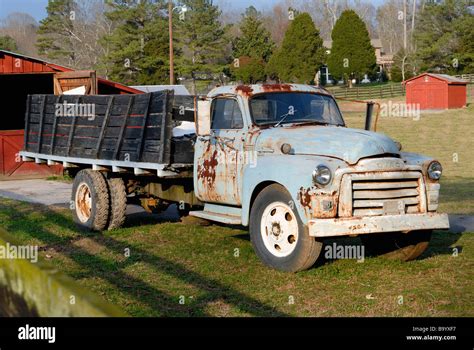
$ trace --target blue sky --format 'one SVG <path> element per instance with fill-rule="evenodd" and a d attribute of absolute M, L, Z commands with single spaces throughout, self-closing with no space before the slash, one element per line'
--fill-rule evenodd
<path fill-rule="evenodd" d="M 0 0 L 0 19 L 5 18 L 9 13 L 16 12 L 24 12 L 29 14 L 34 17 L 38 21 L 46 16 L 46 10 L 45 10 L 48 0 Z M 235 8 L 245 8 L 251 5 L 255 6 L 259 10 L 269 7 L 278 2 L 280 0 L 222 0 L 227 4 L 231 4 Z M 371 2 L 377 5 L 384 1 L 381 0 L 372 0 Z"/>
<path fill-rule="evenodd" d="M 29 14 L 35 18 L 36 20 L 40 20 L 46 16 L 46 10 L 45 10 L 48 0 L 0 0 L 0 19 L 6 17 L 9 13 L 16 12 L 24 12 Z M 256 8 L 260 9 L 269 6 L 279 1 L 277 0 L 227 0 L 226 3 L 230 4 L 236 8 L 244 8 L 249 6 L 253 4 Z"/>

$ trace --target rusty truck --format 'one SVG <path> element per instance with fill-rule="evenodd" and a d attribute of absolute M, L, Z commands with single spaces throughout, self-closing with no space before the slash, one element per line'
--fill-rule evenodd
<path fill-rule="evenodd" d="M 28 97 L 26 117 L 25 148 L 21 153 L 22 160 L 53 165 L 60 164 L 74 176 L 71 204 L 75 221 L 80 228 L 98 231 L 118 228 L 124 223 L 126 205 L 132 203 L 139 204 L 148 211 L 162 211 L 174 203 L 178 206 L 180 215 L 188 215 L 224 224 L 248 227 L 253 248 L 263 263 L 275 269 L 294 272 L 310 268 L 320 256 L 324 239 L 344 236 L 359 237 L 368 252 L 406 260 L 415 259 L 427 249 L 432 230 L 449 228 L 447 214 L 437 213 L 442 165 L 431 157 L 401 151 L 400 144 L 383 134 L 371 131 L 371 114 L 368 110 L 365 130 L 348 128 L 334 97 L 321 87 L 293 84 L 262 84 L 217 87 L 206 96 L 177 97 L 170 91 L 138 95 L 96 96 L 74 96 L 34 95 Z M 194 127 L 179 135 L 174 133 L 185 123 Z"/>

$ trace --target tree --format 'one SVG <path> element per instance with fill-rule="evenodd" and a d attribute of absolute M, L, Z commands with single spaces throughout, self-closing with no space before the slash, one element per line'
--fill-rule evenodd
<path fill-rule="evenodd" d="M 417 48 L 417 57 L 420 62 L 420 71 L 433 71 L 446 73 L 459 74 L 465 72 L 472 73 L 473 65 L 473 37 L 474 17 L 469 11 L 469 0 L 447 0 L 441 3 L 430 3 L 425 5 L 424 10 L 420 15 L 417 25 L 417 29 L 414 36 Z"/>
<path fill-rule="evenodd" d="M 371 44 L 369 34 L 365 24 L 357 14 L 352 10 L 345 10 L 337 21 L 332 32 L 332 46 L 330 54 L 328 58 L 328 66 L 331 73 L 336 79 L 345 78 L 345 79 L 354 78 L 361 79 L 364 74 L 370 74 L 374 72 L 376 65 L 375 51 Z"/>
<path fill-rule="evenodd" d="M 395 82 L 401 82 L 405 80 L 409 79 L 415 75 L 416 70 L 414 55 L 409 53 L 402 48 L 394 56 L 394 62 L 390 71 L 391 76 L 391 80 Z"/>
<path fill-rule="evenodd" d="M 128 84 L 154 84 L 167 83 L 169 79 L 169 40 L 166 7 L 165 3 L 151 0 L 129 1 L 116 0 L 110 4 L 112 9 L 106 13 L 107 18 L 115 24 L 115 28 L 110 35 L 105 35 L 102 39 L 102 44 L 108 48 L 108 52 L 103 58 L 110 71 L 110 78 Z M 179 58 L 179 51 L 175 49 L 175 54 Z"/>
<path fill-rule="evenodd" d="M 219 20 L 221 12 L 217 6 L 213 4 L 212 0 L 184 0 L 182 4 L 186 6 L 187 11 L 181 15 L 176 25 L 177 29 L 177 47 L 181 49 L 184 53 L 182 59 L 177 60 L 177 70 L 181 75 L 188 76 L 192 76 L 193 72 L 221 73 L 229 61 L 226 52 L 227 41 L 225 35 L 227 28 L 222 26 Z"/>
<path fill-rule="evenodd" d="M 37 34 L 38 24 L 34 18 L 28 14 L 19 12 L 12 12 L 0 22 L 0 36 L 7 36 L 11 38 L 15 41 L 16 45 L 15 51 L 21 53 L 31 56 L 37 56 L 36 40 Z"/>
<path fill-rule="evenodd" d="M 233 42 L 233 56 L 237 58 L 239 57 L 246 56 L 258 59 L 262 59 L 267 63 L 273 51 L 275 45 L 268 30 L 263 27 L 263 22 L 261 18 L 261 14 L 252 6 L 248 8 L 242 16 L 242 20 L 239 24 L 239 28 L 241 33 Z"/>
<path fill-rule="evenodd" d="M 252 84 L 266 80 L 265 67 L 265 63 L 262 58 L 257 58 L 245 56 L 240 56 L 238 66 L 232 64 L 230 69 L 233 76 L 239 81 L 245 84 Z"/>
<path fill-rule="evenodd" d="M 76 66 L 76 57 L 73 43 L 74 29 L 73 20 L 74 22 L 76 11 L 76 5 L 74 0 L 53 0 L 48 2 L 47 9 L 47 17 L 40 21 L 40 25 L 38 31 L 38 37 L 37 46 L 40 54 L 52 59 L 64 58 L 69 65 Z"/>
<path fill-rule="evenodd" d="M 388 0 L 378 8 L 376 17 L 377 21 L 378 35 L 381 40 L 384 47 L 390 54 L 396 53 L 403 47 L 403 15 L 401 0 Z"/>
<path fill-rule="evenodd" d="M 17 51 L 17 46 L 15 40 L 9 36 L 0 36 L 0 49 L 6 50 L 9 51 Z"/>
<path fill-rule="evenodd" d="M 288 12 L 283 5 L 277 4 L 270 11 L 266 12 L 264 17 L 262 19 L 264 23 L 265 28 L 267 28 L 271 34 L 272 39 L 277 45 L 281 45 L 286 31 L 289 25 L 289 14 Z"/>
<path fill-rule="evenodd" d="M 315 26 L 313 21 L 308 13 L 302 13 L 295 16 L 294 20 L 290 24 L 283 40 L 281 47 L 272 56 L 267 67 L 267 73 L 273 78 L 277 77 L 282 81 L 298 83 L 309 83 L 313 81 L 316 73 L 322 65 L 324 60 L 324 54 L 323 41 L 319 35 L 319 31 Z"/>
<path fill-rule="evenodd" d="M 42 21 L 38 30 L 38 34 L 37 47 L 40 54 L 59 63 L 78 69 L 98 69 L 99 73 L 107 73 L 106 67 L 102 65 L 100 59 L 107 54 L 108 47 L 101 42 L 100 38 L 112 32 L 113 28 L 113 23 L 105 16 L 105 12 L 110 8 L 107 1 L 99 0 L 82 0 L 78 1 L 68 0 L 54 0 L 49 2 L 47 8 L 48 16 Z"/>

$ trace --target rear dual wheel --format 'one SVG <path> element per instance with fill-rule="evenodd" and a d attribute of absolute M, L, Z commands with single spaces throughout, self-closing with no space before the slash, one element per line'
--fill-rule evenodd
<path fill-rule="evenodd" d="M 74 180 L 72 192 L 73 214 L 74 221 L 80 229 L 91 231 L 113 230 L 122 226 L 125 220 L 125 214 L 127 202 L 126 191 L 122 178 L 114 178 L 106 179 L 102 173 L 90 169 L 86 169 L 78 172 Z"/>

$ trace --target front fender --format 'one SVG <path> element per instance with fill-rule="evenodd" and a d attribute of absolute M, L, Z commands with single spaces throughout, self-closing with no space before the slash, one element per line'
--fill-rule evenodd
<path fill-rule="evenodd" d="M 258 185 L 265 182 L 274 182 L 280 184 L 288 191 L 292 199 L 294 205 L 302 221 L 306 225 L 308 220 L 307 213 L 308 207 L 305 211 L 304 202 L 299 195 L 302 189 L 308 189 L 313 186 L 312 179 L 312 173 L 318 164 L 324 164 L 330 167 L 334 172 L 341 162 L 335 159 L 316 156 L 306 155 L 266 155 L 258 158 L 258 162 L 254 166 L 249 165 L 245 168 L 243 176 L 242 197 L 242 224 L 246 227 L 249 223 L 250 209 L 252 196 Z M 329 192 L 334 192 L 333 187 L 337 187 L 334 183 L 323 190 Z"/>

